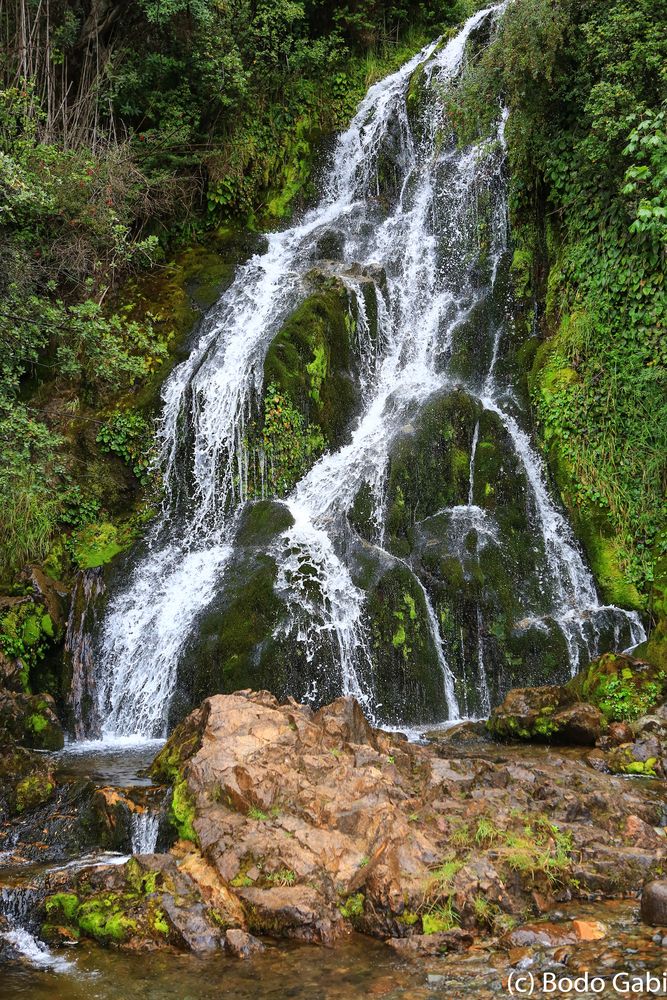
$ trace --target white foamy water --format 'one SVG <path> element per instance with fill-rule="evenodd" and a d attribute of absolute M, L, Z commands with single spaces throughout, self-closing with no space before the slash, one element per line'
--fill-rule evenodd
<path fill-rule="evenodd" d="M 158 837 L 160 816 L 158 812 L 151 811 L 147 808 L 142 812 L 133 812 L 131 818 L 131 846 L 133 854 L 151 854 L 155 852 Z"/>

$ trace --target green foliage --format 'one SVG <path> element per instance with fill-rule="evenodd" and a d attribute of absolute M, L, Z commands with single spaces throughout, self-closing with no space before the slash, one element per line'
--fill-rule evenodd
<path fill-rule="evenodd" d="M 520 833 L 506 832 L 503 838 L 506 845 L 505 852 L 505 860 L 510 868 L 533 881 L 539 876 L 546 878 L 552 884 L 562 883 L 571 867 L 572 838 L 569 833 L 564 833 L 544 817 L 539 817 L 534 823 L 527 822 Z"/>
<path fill-rule="evenodd" d="M 281 393 L 273 383 L 267 387 L 264 403 L 264 424 L 262 434 L 262 443 L 267 465 L 267 474 L 271 491 L 283 497 L 305 472 L 314 459 L 322 452 L 325 442 L 320 427 L 309 425 L 301 413 L 293 404 L 287 394 Z"/>
<path fill-rule="evenodd" d="M 282 868 L 277 871 L 268 875 L 267 880 L 271 885 L 284 887 L 294 885 L 296 882 L 296 875 L 293 870 L 286 868 Z"/>
<path fill-rule="evenodd" d="M 252 805 L 248 810 L 247 816 L 251 819 L 261 822 L 265 822 L 269 820 L 269 815 L 257 807 Z"/>
<path fill-rule="evenodd" d="M 30 691 L 30 676 L 52 647 L 55 638 L 52 620 L 41 605 L 29 600 L 11 608 L 0 617 L 0 648 L 5 655 L 11 659 L 19 659 L 23 665 L 21 679 L 24 690 Z"/>
<path fill-rule="evenodd" d="M 538 261 L 527 270 L 521 257 L 514 272 L 520 297 L 545 297 L 544 331 L 553 338 L 538 356 L 531 383 L 535 414 L 565 499 L 580 525 L 583 539 L 609 598 L 636 605 L 641 601 L 635 588 L 646 594 L 652 583 L 657 539 L 665 524 L 664 456 L 667 451 L 667 408 L 665 388 L 667 290 L 665 263 L 667 140 L 665 133 L 667 42 L 665 1 L 575 0 L 526 0 L 508 7 L 498 37 L 465 76 L 458 102 L 465 137 L 484 134 L 494 113 L 492 99 L 500 92 L 512 110 L 506 129 L 510 158 L 512 222 L 519 235 L 537 225 L 546 230 L 531 244 Z"/>
<path fill-rule="evenodd" d="M 623 671 L 623 676 L 609 677 L 598 692 L 598 706 L 609 721 L 632 721 L 646 714 L 660 699 L 663 693 L 665 685 L 665 674 L 661 671 L 655 680 L 647 681 L 640 685 L 632 683 L 632 671 Z"/>
<path fill-rule="evenodd" d="M 353 921 L 363 916 L 365 904 L 365 896 L 361 893 L 357 893 L 349 896 L 340 907 L 340 912 L 344 917 Z"/>
<path fill-rule="evenodd" d="M 153 431 L 147 420 L 139 413 L 117 411 L 101 428 L 96 439 L 102 451 L 116 454 L 131 467 L 136 477 L 145 486 L 149 480 L 149 470 L 154 457 L 154 440 Z"/>
<path fill-rule="evenodd" d="M 452 900 L 448 899 L 447 901 L 428 912 L 422 915 L 422 923 L 423 933 L 426 935 L 444 932 L 452 930 L 460 925 L 460 917 L 455 908 Z"/>

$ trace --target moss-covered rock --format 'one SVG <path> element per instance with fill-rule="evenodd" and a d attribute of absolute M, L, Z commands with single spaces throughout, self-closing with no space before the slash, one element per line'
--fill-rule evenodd
<path fill-rule="evenodd" d="M 607 653 L 591 663 L 566 685 L 516 689 L 510 691 L 501 705 L 495 709 L 488 722 L 488 728 L 495 737 L 531 740 L 559 739 L 566 742 L 593 745 L 610 723 L 636 720 L 664 701 L 667 690 L 667 675 L 659 668 L 624 655 Z M 621 753 L 619 760 L 626 760 Z"/>
<path fill-rule="evenodd" d="M 386 527 L 390 549 L 397 555 L 406 555 L 410 549 L 411 530 L 416 523 L 446 508 L 467 503 L 468 494 L 471 450 L 475 427 L 480 411 L 479 407 L 465 392 L 454 392 L 428 403 L 413 424 L 406 427 L 392 449 L 388 474 Z"/>
<path fill-rule="evenodd" d="M 272 550 L 280 535 L 293 524 L 289 509 L 274 501 L 259 501 L 245 508 L 236 537 L 233 559 L 227 567 L 220 591 L 200 619 L 197 629 L 185 648 L 179 665 L 178 684 L 171 708 L 171 724 L 179 721 L 204 698 L 212 694 L 227 693 L 244 688 L 268 689 L 281 696 L 304 696 L 312 679 L 314 665 L 308 666 L 304 647 L 289 636 L 290 609 L 284 596 L 276 590 L 277 566 Z"/>
<path fill-rule="evenodd" d="M 293 312 L 271 343 L 264 363 L 264 393 L 259 413 L 249 424 L 246 444 L 251 455 L 249 490 L 250 496 L 285 495 L 304 474 L 325 448 L 338 446 L 342 441 L 358 403 L 350 338 L 350 308 L 346 289 L 340 281 L 315 273 L 311 278 L 315 289 Z"/>
<path fill-rule="evenodd" d="M 11 692 L 0 689 L 0 739 L 17 741 L 28 747 L 40 750 L 58 750 L 64 746 L 64 736 L 62 727 L 55 713 L 55 705 L 50 695 L 33 695 Z"/>
<path fill-rule="evenodd" d="M 383 719 L 389 722 L 415 723 L 447 718 L 447 706 L 444 694 L 444 677 L 433 639 L 423 591 L 413 573 L 400 563 L 380 572 L 379 578 L 369 589 L 367 608 L 371 634 L 371 651 L 374 668 L 372 684 Z"/>
<path fill-rule="evenodd" d="M 608 721 L 632 721 L 649 713 L 652 708 L 664 701 L 667 690 L 667 673 L 659 667 L 621 654 L 607 653 L 591 663 L 585 670 L 568 684 L 567 689 L 572 699 L 579 698 L 597 706 Z"/>
<path fill-rule="evenodd" d="M 1 748 L 0 755 L 0 820 L 6 820 L 15 815 L 29 811 L 33 807 L 40 805 L 49 799 L 55 787 L 55 779 L 48 761 L 44 756 L 6 742 Z"/>
<path fill-rule="evenodd" d="M 55 783 L 50 775 L 42 773 L 35 773 L 24 778 L 16 785 L 16 813 L 22 813 L 28 811 L 48 801 L 54 791 Z"/>

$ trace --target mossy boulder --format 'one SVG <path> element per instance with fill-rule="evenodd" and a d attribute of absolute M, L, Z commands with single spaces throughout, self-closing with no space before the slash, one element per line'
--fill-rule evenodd
<path fill-rule="evenodd" d="M 402 557 L 410 551 L 411 531 L 415 524 L 446 508 L 467 503 L 468 496 L 471 452 L 476 422 L 482 410 L 466 393 L 460 391 L 442 396 L 428 403 L 411 424 L 406 425 L 391 451 L 387 484 L 387 504 L 386 527 L 389 549 Z"/>
<path fill-rule="evenodd" d="M 272 549 L 281 534 L 293 524 L 288 508 L 274 501 L 259 501 L 246 507 L 236 536 L 234 552 L 218 593 L 200 619 L 196 631 L 186 646 L 180 660 L 177 689 L 171 705 L 171 725 L 177 723 L 204 698 L 216 693 L 227 693 L 243 688 L 270 689 L 278 695 L 304 696 L 312 677 L 303 647 L 287 635 L 290 608 L 285 598 L 276 588 L 278 569 Z"/>
<path fill-rule="evenodd" d="M 565 686 L 547 686 L 539 688 L 518 688 L 509 692 L 500 706 L 494 710 L 487 725 L 492 735 L 498 738 L 545 741 L 556 739 L 593 746 L 602 731 L 603 721 L 601 713 L 594 706 L 578 704 L 575 711 Z"/>
<path fill-rule="evenodd" d="M 380 573 L 379 579 L 369 589 L 367 607 L 371 637 L 371 653 L 374 665 L 372 681 L 375 696 L 383 720 L 395 723 L 418 723 L 445 719 L 447 715 L 443 673 L 434 642 L 423 591 L 413 573 L 402 564 L 396 564 Z"/>
<path fill-rule="evenodd" d="M 494 710 L 487 724 L 490 732 L 496 737 L 532 740 L 558 740 L 592 746 L 611 723 L 636 720 L 665 700 L 667 675 L 656 667 L 621 654 L 607 653 L 589 664 L 587 668 L 565 685 L 515 689 L 509 692 L 501 705 Z"/>
<path fill-rule="evenodd" d="M 48 761 L 44 756 L 18 746 L 5 744 L 0 750 L 0 821 L 28 812 L 49 800 L 56 786 L 55 779 Z"/>
<path fill-rule="evenodd" d="M 44 750 L 60 750 L 64 744 L 64 736 L 62 727 L 55 713 L 55 704 L 50 695 L 32 695 L 7 691 L 0 689 L 0 739 L 13 740 L 33 749 Z"/>
<path fill-rule="evenodd" d="M 567 689 L 572 699 L 579 698 L 597 706 L 609 722 L 622 721 L 632 721 L 646 714 L 654 707 L 663 702 L 667 693 L 667 673 L 659 667 L 621 654 L 607 653 L 591 663 L 585 670 L 568 684 Z"/>
<path fill-rule="evenodd" d="M 343 440 L 359 401 L 354 376 L 355 365 L 351 348 L 351 314 L 347 291 L 340 281 L 321 274 L 314 274 L 311 279 L 314 290 L 294 311 L 273 339 L 266 356 L 264 366 L 264 392 L 259 412 L 250 423 L 247 435 L 247 446 L 251 454 L 249 491 L 251 495 L 285 495 L 304 474 L 326 447 L 337 447 Z"/>

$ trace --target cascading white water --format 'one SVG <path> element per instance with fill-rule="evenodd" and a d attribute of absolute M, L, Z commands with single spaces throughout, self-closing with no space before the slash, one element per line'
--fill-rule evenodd
<path fill-rule="evenodd" d="M 128 585 L 111 598 L 103 630 L 97 692 L 102 737 L 163 736 L 180 654 L 190 631 L 220 585 L 233 550 L 235 514 L 247 496 L 248 457 L 243 438 L 254 398 L 262 393 L 264 356 L 274 335 L 305 293 L 319 238 L 332 229 L 344 237 L 341 262 L 327 263 L 347 287 L 355 307 L 361 414 L 347 444 L 320 457 L 286 500 L 294 522 L 277 544 L 278 587 L 293 600 L 292 627 L 311 661 L 326 638 L 337 662 L 339 691 L 355 695 L 374 716 L 373 667 L 365 617 L 365 593 L 355 584 L 336 535 L 362 485 L 371 488 L 378 545 L 383 545 L 382 506 L 390 448 L 402 428 L 428 399 L 449 385 L 446 363 L 457 331 L 492 292 L 507 243 L 507 205 L 503 182 L 505 110 L 500 112 L 494 140 L 460 150 L 453 141 L 440 94 L 464 64 L 467 40 L 478 26 L 502 13 L 503 4 L 476 13 L 446 46 L 430 45 L 394 74 L 370 88 L 348 130 L 338 140 L 320 204 L 293 227 L 267 237 L 268 249 L 240 268 L 233 283 L 207 319 L 198 344 L 165 386 L 160 436 L 165 488 L 164 512 L 150 535 L 147 554 L 137 563 Z M 504 426 L 529 483 L 556 599 L 553 613 L 567 638 L 573 671 L 579 663 L 580 643 L 594 649 L 596 615 L 602 614 L 593 581 L 571 537 L 569 527 L 549 496 L 540 460 L 495 379 L 503 328 L 496 327 L 483 387 L 466 387 Z M 497 530 L 487 512 L 473 504 L 478 421 L 472 451 L 468 503 L 448 509 L 453 543 L 474 527 L 481 546 L 497 542 Z M 422 580 L 415 578 L 424 595 L 431 637 L 442 669 L 444 696 L 452 719 L 459 711 L 447 655 L 430 595 Z M 491 245 L 486 249 L 488 278 L 480 285 L 472 276 L 483 255 L 478 236 L 477 200 L 481 191 L 491 196 Z M 397 193 L 390 212 L 379 211 L 381 153 L 389 135 L 393 144 Z M 429 99 L 416 127 L 409 115 L 405 96 L 414 71 L 421 67 Z M 353 274 L 383 274 L 383 286 L 373 280 L 378 326 L 372 339 L 362 284 Z M 481 620 L 478 614 L 478 669 L 484 671 Z M 481 703 L 491 703 L 486 676 L 479 676 Z M 634 641 L 641 639 L 641 623 L 628 615 Z M 310 693 L 317 700 L 317 677 Z"/>
<path fill-rule="evenodd" d="M 0 932 L 0 936 L 24 959 L 35 967 L 58 972 L 71 972 L 75 967 L 73 963 L 54 953 L 29 929 L 36 909 L 36 894 L 28 889 L 13 889 L 3 888 L 0 892 L 0 912 L 6 919 L 9 926 L 8 930 Z"/>
<path fill-rule="evenodd" d="M 151 854 L 155 852 L 158 837 L 160 816 L 159 812 L 152 811 L 147 808 L 141 812 L 133 812 L 131 818 L 131 846 L 132 854 Z"/>

